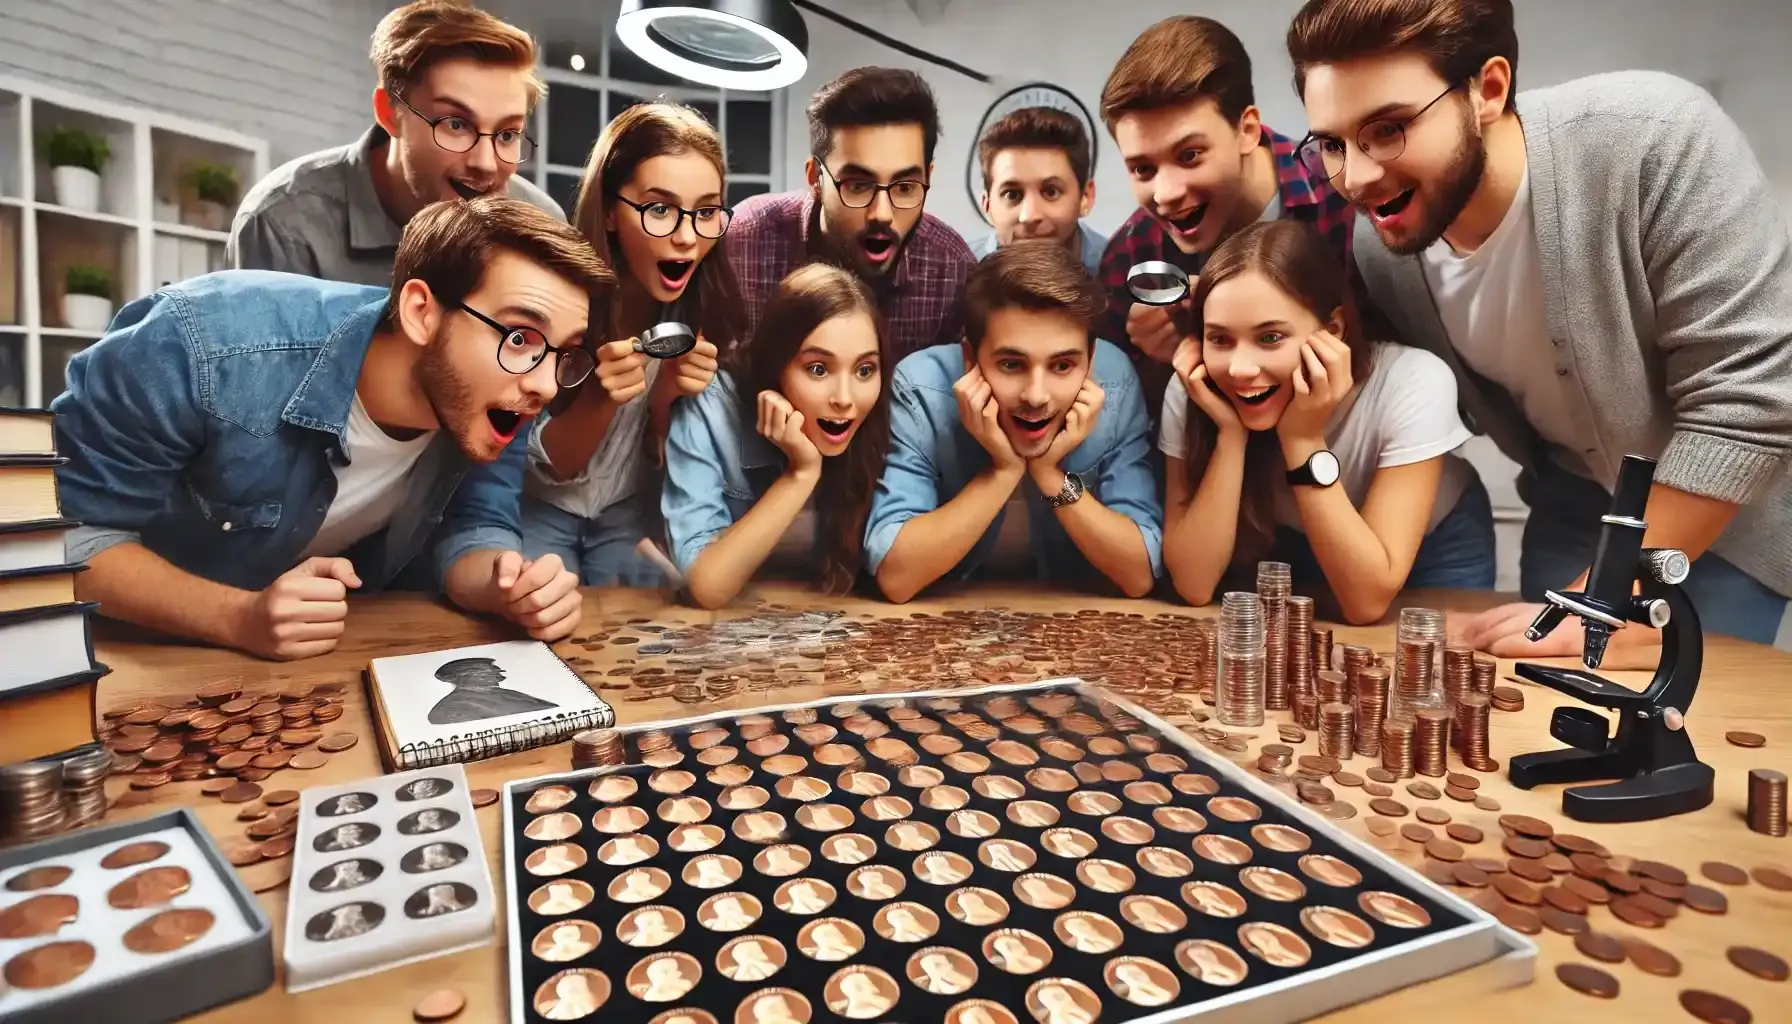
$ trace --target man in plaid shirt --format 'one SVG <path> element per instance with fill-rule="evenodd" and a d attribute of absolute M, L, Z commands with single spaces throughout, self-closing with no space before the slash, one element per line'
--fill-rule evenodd
<path fill-rule="evenodd" d="M 1254 103 L 1250 59 L 1239 39 L 1221 24 L 1205 17 L 1185 16 L 1163 20 L 1143 32 L 1122 55 L 1103 88 L 1100 113 L 1122 155 L 1139 207 L 1109 240 L 1097 275 L 1109 302 L 1096 333 L 1120 346 L 1133 360 L 1156 422 L 1166 385 L 1172 377 L 1171 359 L 1190 321 L 1180 307 L 1156 307 L 1135 302 L 1127 288 L 1127 271 L 1141 261 L 1167 261 L 1185 270 L 1193 280 L 1217 245 L 1253 221 L 1286 217 L 1310 222 L 1331 242 L 1348 268 L 1353 208 L 1323 176 L 1309 174 L 1297 154 L 1297 142 L 1263 126 Z"/>
<path fill-rule="evenodd" d="M 780 281 L 794 269 L 814 261 L 831 262 L 854 272 L 872 288 L 889 331 L 888 376 L 903 356 L 936 344 L 960 341 L 962 330 L 961 292 L 975 258 L 958 232 L 923 210 L 938 133 L 938 113 L 931 90 L 919 75 L 905 70 L 865 67 L 849 71 L 816 92 L 808 107 L 812 156 L 806 163 L 807 188 L 788 193 L 752 197 L 741 204 L 729 227 L 727 252 L 742 289 L 749 335 Z"/>

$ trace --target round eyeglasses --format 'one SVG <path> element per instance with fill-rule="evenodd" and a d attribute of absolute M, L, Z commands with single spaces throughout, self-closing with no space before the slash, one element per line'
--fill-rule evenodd
<path fill-rule="evenodd" d="M 689 218 L 695 233 L 702 238 L 717 239 L 722 237 L 731 222 L 733 211 L 728 207 L 717 205 L 703 206 L 689 210 L 663 201 L 636 202 L 618 194 L 617 200 L 637 211 L 644 231 L 652 237 L 667 237 L 675 233 L 685 218 Z"/>
<path fill-rule="evenodd" d="M 1406 144 L 1406 128 L 1461 85 L 1452 85 L 1412 115 L 1404 118 L 1382 118 L 1367 122 L 1356 132 L 1356 142 L 1360 151 L 1371 160 L 1379 164 L 1384 164 L 1402 155 Z M 1347 153 L 1346 142 L 1334 136 L 1310 134 L 1300 143 L 1299 154 L 1303 163 L 1310 172 L 1329 179 L 1336 178 L 1345 168 Z"/>
<path fill-rule="evenodd" d="M 879 192 L 887 193 L 894 208 L 906 210 L 918 208 L 922 205 L 929 187 L 927 183 L 912 179 L 904 179 L 886 184 L 881 184 L 866 178 L 852 177 L 842 180 L 836 176 L 822 164 L 822 169 L 833 183 L 842 203 L 849 208 L 859 209 L 871 206 Z"/>
<path fill-rule="evenodd" d="M 581 345 L 558 347 L 551 346 L 544 335 L 534 328 L 505 326 L 461 302 L 458 308 L 486 324 L 500 335 L 496 356 L 500 367 L 510 373 L 520 375 L 530 373 L 552 352 L 556 360 L 555 379 L 560 387 L 573 387 L 583 382 L 595 370 L 596 364 L 593 355 Z"/>
<path fill-rule="evenodd" d="M 494 152 L 499 160 L 514 165 L 527 161 L 534 151 L 534 142 L 521 129 L 508 129 L 490 133 L 479 132 L 472 122 L 462 115 L 448 114 L 432 118 L 418 110 L 404 98 L 393 92 L 392 96 L 418 117 L 431 126 L 433 140 L 438 147 L 452 153 L 468 153 L 484 138 L 491 138 Z"/>

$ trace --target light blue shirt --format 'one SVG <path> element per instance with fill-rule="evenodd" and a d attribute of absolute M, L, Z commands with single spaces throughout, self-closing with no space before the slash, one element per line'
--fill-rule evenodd
<path fill-rule="evenodd" d="M 743 421 L 734 384 L 724 370 L 700 394 L 679 398 L 673 405 L 666 443 L 665 474 L 661 505 L 669 539 L 671 557 L 681 573 L 688 574 L 701 552 L 754 506 L 784 471 L 787 459 L 777 447 Z"/>
<path fill-rule="evenodd" d="M 875 575 L 907 520 L 935 510 L 991 465 L 991 457 L 961 423 L 952 385 L 964 374 L 963 346 L 950 343 L 923 349 L 903 360 L 896 369 L 891 393 L 891 447 L 868 517 L 865 545 L 867 571 Z M 1113 343 L 1095 340 L 1091 375 L 1106 396 L 1092 433 L 1065 458 L 1060 468 L 1081 478 L 1089 495 L 1133 520 L 1140 530 L 1155 578 L 1162 574 L 1162 506 L 1153 470 L 1147 410 L 1136 375 L 1127 357 Z M 1022 484 L 1028 516 L 1029 540 L 1040 580 L 1088 582 L 1102 577 L 1075 545 L 1037 489 L 1029 482 Z M 1000 531 L 1003 515 L 999 513 L 967 556 L 946 578 L 967 579 L 987 558 Z"/>
<path fill-rule="evenodd" d="M 1090 228 L 1086 220 L 1078 220 L 1078 231 L 1081 241 L 1080 257 L 1091 277 L 1098 277 L 1100 262 L 1108 241 L 1108 237 Z M 972 253 L 978 260 L 982 260 L 994 252 L 999 247 L 996 233 L 991 231 L 971 245 Z"/>

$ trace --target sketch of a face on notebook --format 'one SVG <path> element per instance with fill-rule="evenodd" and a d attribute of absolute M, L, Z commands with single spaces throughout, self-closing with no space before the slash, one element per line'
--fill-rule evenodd
<path fill-rule="evenodd" d="M 504 688 L 506 673 L 495 659 L 487 657 L 467 657 L 447 662 L 434 671 L 435 678 L 456 688 L 435 703 L 428 715 L 428 721 L 435 725 L 456 724 L 556 708 L 557 704 L 517 690 Z"/>
<path fill-rule="evenodd" d="M 608 724 L 608 708 L 583 679 L 544 644 L 534 641 L 507 641 L 440 651 L 375 659 L 368 668 L 382 722 L 388 726 L 394 748 L 455 743 L 471 736 L 504 736 L 544 728 L 547 723 L 562 722 L 570 729 L 601 715 L 595 724 Z"/>

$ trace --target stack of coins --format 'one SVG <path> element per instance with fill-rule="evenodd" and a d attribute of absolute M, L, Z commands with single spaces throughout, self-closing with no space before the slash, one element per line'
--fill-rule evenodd
<path fill-rule="evenodd" d="M 576 733 L 572 738 L 573 745 L 572 764 L 575 769 L 624 764 L 624 745 L 620 735 L 615 729 L 590 729 Z"/>
<path fill-rule="evenodd" d="M 1750 771 L 1748 779 L 1747 818 L 1749 828 L 1753 831 L 1775 837 L 1784 837 L 1788 834 L 1787 774 L 1769 769 L 1755 769 Z"/>
<path fill-rule="evenodd" d="M 1218 640 L 1219 634 L 1218 621 L 1211 619 L 1203 619 L 1196 622 L 1193 636 L 1195 676 L 1194 684 L 1198 697 L 1209 704 L 1213 704 L 1218 667 Z"/>
<path fill-rule="evenodd" d="M 1491 694 L 1495 684 L 1495 676 L 1497 669 L 1497 661 L 1491 657 L 1475 653 L 1471 668 L 1471 692 L 1482 694 Z"/>
<path fill-rule="evenodd" d="M 1332 669 L 1334 634 L 1330 627 L 1314 626 L 1313 631 L 1312 657 L 1316 669 Z"/>
<path fill-rule="evenodd" d="M 62 765 L 55 761 L 32 761 L 0 768 L 0 845 L 10 845 L 28 842 L 55 834 L 63 828 L 65 820 L 61 775 Z"/>
<path fill-rule="evenodd" d="M 1255 727 L 1263 724 L 1265 707 L 1266 640 L 1263 604 L 1258 595 L 1247 592 L 1228 592 L 1223 596 L 1218 642 L 1218 665 L 1215 694 L 1218 721 L 1223 725 L 1235 727 Z"/>
<path fill-rule="evenodd" d="M 1312 597 L 1292 596 L 1286 599 L 1288 648 L 1288 688 L 1291 696 L 1314 689 L 1313 675 L 1315 670 L 1312 636 L 1314 607 Z"/>
<path fill-rule="evenodd" d="M 1398 620 L 1394 658 L 1393 701 L 1392 714 L 1401 717 L 1409 717 L 1421 708 L 1441 706 L 1442 702 L 1435 676 L 1438 652 L 1444 643 L 1444 617 L 1442 611 L 1420 608 L 1406 608 L 1401 610 Z"/>
<path fill-rule="evenodd" d="M 114 765 L 114 757 L 108 749 L 97 747 L 66 759 L 62 765 L 62 786 L 67 818 L 66 828 L 78 828 L 101 821 L 105 816 L 108 807 L 104 784 Z"/>
<path fill-rule="evenodd" d="M 1386 719 L 1391 675 L 1386 668 L 1369 666 L 1362 669 L 1357 676 L 1353 694 L 1356 716 L 1355 753 L 1374 758 L 1380 754 L 1383 725 Z"/>
<path fill-rule="evenodd" d="M 1320 709 L 1319 742 L 1319 752 L 1321 756 L 1344 760 L 1351 757 L 1354 743 L 1355 717 L 1353 709 L 1349 703 L 1332 702 L 1323 704 Z"/>
<path fill-rule="evenodd" d="M 1316 691 L 1293 694 L 1291 701 L 1293 718 L 1296 724 L 1307 729 L 1318 729 L 1320 700 Z"/>
<path fill-rule="evenodd" d="M 1352 690 L 1355 688 L 1357 675 L 1365 668 L 1373 664 L 1375 659 L 1372 649 L 1364 645 L 1351 644 L 1342 647 L 1342 669 Z"/>
<path fill-rule="evenodd" d="M 1415 774 L 1414 761 L 1414 721 L 1410 719 L 1390 718 L 1384 721 L 1382 732 L 1380 754 L 1383 769 L 1399 778 L 1410 778 Z"/>
<path fill-rule="evenodd" d="M 1290 644 L 1287 603 L 1291 590 L 1291 565 L 1278 562 L 1259 562 L 1257 576 L 1257 590 L 1261 605 L 1264 624 L 1265 646 L 1265 706 L 1270 709 L 1284 710 L 1290 707 L 1288 680 Z"/>
<path fill-rule="evenodd" d="M 1524 707 L 1524 700 L 1523 691 L 1511 686 L 1499 686 L 1490 691 L 1491 704 L 1494 709 L 1509 712 L 1521 711 Z"/>
<path fill-rule="evenodd" d="M 1315 674 L 1316 690 L 1320 704 L 1335 703 L 1348 703 L 1350 699 L 1348 682 L 1344 673 L 1332 670 L 1323 670 Z"/>
<path fill-rule="evenodd" d="M 1441 777 L 1447 772 L 1447 753 L 1450 728 L 1450 712 L 1441 708 L 1426 708 L 1417 710 L 1414 733 L 1414 768 L 1420 774 L 1433 777 Z"/>
<path fill-rule="evenodd" d="M 1497 770 L 1498 764 L 1490 757 L 1489 720 L 1490 699 L 1488 695 L 1470 692 L 1458 702 L 1454 721 L 1456 732 L 1460 737 L 1459 753 L 1463 763 L 1472 770 L 1484 772 Z"/>
<path fill-rule="evenodd" d="M 1450 714 L 1452 718 L 1450 749 L 1460 751 L 1461 747 L 1460 731 L 1455 721 L 1457 714 L 1457 705 L 1461 698 L 1472 691 L 1473 649 L 1461 644 L 1447 644 L 1444 649 L 1443 664 L 1443 706 Z"/>
<path fill-rule="evenodd" d="M 730 677 L 708 679 L 705 684 L 710 697 L 714 699 L 725 699 L 734 695 L 739 689 L 740 684 L 738 679 Z"/>
<path fill-rule="evenodd" d="M 636 742 L 637 753 L 643 757 L 654 752 L 672 747 L 674 742 L 672 736 L 664 730 L 656 729 L 640 735 Z"/>

